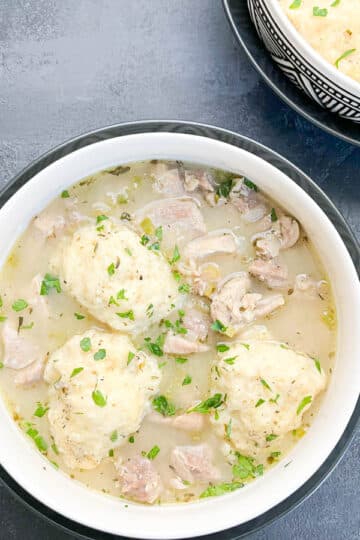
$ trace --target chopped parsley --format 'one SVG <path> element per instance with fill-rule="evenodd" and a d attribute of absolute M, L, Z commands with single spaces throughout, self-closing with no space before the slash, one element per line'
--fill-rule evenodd
<path fill-rule="evenodd" d="M 175 363 L 176 362 L 180 364 L 183 364 L 187 362 L 188 360 L 187 358 L 183 357 L 176 357 L 175 359 Z"/>
<path fill-rule="evenodd" d="M 118 439 L 118 433 L 116 430 L 112 432 L 110 436 L 110 440 L 113 442 L 116 442 Z"/>
<path fill-rule="evenodd" d="M 339 5 L 341 0 L 334 0 L 331 5 L 331 7 L 335 7 Z"/>
<path fill-rule="evenodd" d="M 184 283 L 179 286 L 178 291 L 183 294 L 186 294 L 190 292 L 190 285 L 188 283 Z"/>
<path fill-rule="evenodd" d="M 160 450 L 160 449 L 156 444 L 147 454 L 147 458 L 151 460 L 155 459 L 158 454 L 159 454 Z"/>
<path fill-rule="evenodd" d="M 200 494 L 200 498 L 204 498 L 223 495 L 223 494 L 231 492 L 243 487 L 244 485 L 243 483 L 234 481 L 235 482 L 231 482 L 227 483 L 227 482 L 221 484 L 210 486 L 204 491 Z"/>
<path fill-rule="evenodd" d="M 116 296 L 117 300 L 128 300 L 127 296 L 126 298 L 126 293 L 125 289 L 121 289 L 117 294 Z"/>
<path fill-rule="evenodd" d="M 161 334 L 155 341 L 156 342 L 151 342 L 151 338 L 145 338 L 147 348 L 151 351 L 150 352 L 156 356 L 162 357 L 164 353 L 163 351 L 163 347 L 165 338 L 165 334 Z"/>
<path fill-rule="evenodd" d="M 1 316 L 0 314 L 0 323 L 3 322 L 4 322 L 8 319 L 7 318 L 6 316 Z"/>
<path fill-rule="evenodd" d="M 3 361 L 2 363 L 0 360 L 0 369 L 3 369 L 4 367 Z"/>
<path fill-rule="evenodd" d="M 339 62 L 346 58 L 350 55 L 354 53 L 356 50 L 356 48 L 355 48 L 345 51 L 335 62 L 336 69 L 337 68 L 339 68 Z"/>
<path fill-rule="evenodd" d="M 154 312 L 154 306 L 151 302 L 151 305 L 150 303 L 146 309 L 146 314 L 148 318 L 151 318 L 153 316 Z"/>
<path fill-rule="evenodd" d="M 163 237 L 163 230 L 162 226 L 160 226 L 155 229 L 155 235 L 159 241 L 162 241 Z"/>
<path fill-rule="evenodd" d="M 19 312 L 27 308 L 28 307 L 28 303 L 23 299 L 18 299 L 12 304 L 12 308 L 15 312 Z"/>
<path fill-rule="evenodd" d="M 169 401 L 168 400 L 164 395 L 162 395 L 155 397 L 152 401 L 152 405 L 153 409 L 164 416 L 171 416 L 175 415 L 176 409 L 175 410 L 175 405 Z"/>
<path fill-rule="evenodd" d="M 193 412 L 197 412 L 205 414 L 210 412 L 212 408 L 213 409 L 216 409 L 222 405 L 223 401 L 223 399 L 222 394 L 218 393 L 211 397 L 203 401 L 194 407 L 188 410 L 187 412 L 189 413 Z"/>
<path fill-rule="evenodd" d="M 279 436 L 277 435 L 272 433 L 266 436 L 266 441 L 269 442 L 270 442 L 274 440 Z"/>
<path fill-rule="evenodd" d="M 181 277 L 180 271 L 179 273 L 177 270 L 173 270 L 172 272 L 173 276 L 176 281 L 180 281 Z"/>
<path fill-rule="evenodd" d="M 175 245 L 172 258 L 170 261 L 171 266 L 180 260 L 180 255 L 179 250 L 177 245 Z"/>
<path fill-rule="evenodd" d="M 128 354 L 127 365 L 129 365 L 135 356 L 135 355 L 136 354 L 131 351 L 129 351 Z"/>
<path fill-rule="evenodd" d="M 246 178 L 244 178 L 244 184 L 250 189 L 255 190 L 253 191 L 258 192 L 258 186 L 250 180 Z"/>
<path fill-rule="evenodd" d="M 46 413 L 49 409 L 49 407 L 45 407 L 47 406 L 41 404 L 41 402 L 37 402 L 37 407 L 33 415 L 39 418 L 42 418 Z"/>
<path fill-rule="evenodd" d="M 51 446 L 52 451 L 57 455 L 59 455 L 59 451 L 55 443 L 54 442 Z"/>
<path fill-rule="evenodd" d="M 86 338 L 82 338 L 82 339 L 80 342 L 80 348 L 85 352 L 89 352 L 91 349 L 91 339 L 88 337 L 84 337 Z"/>
<path fill-rule="evenodd" d="M 95 404 L 100 407 L 105 407 L 107 403 L 107 398 L 102 394 L 100 390 L 96 389 L 92 392 L 92 398 Z"/>
<path fill-rule="evenodd" d="M 96 361 L 105 359 L 106 355 L 106 350 L 102 348 L 101 347 L 94 355 L 94 360 L 96 360 Z"/>
<path fill-rule="evenodd" d="M 130 437 L 129 435 L 128 442 L 132 444 L 135 442 L 135 439 L 133 435 L 131 435 Z"/>
<path fill-rule="evenodd" d="M 61 197 L 62 198 L 69 198 L 70 196 L 70 195 L 68 190 L 64 190 L 63 192 L 62 190 Z"/>
<path fill-rule="evenodd" d="M 192 377 L 190 375 L 186 375 L 183 380 L 182 382 L 182 386 L 185 386 L 191 384 L 192 380 Z"/>
<path fill-rule="evenodd" d="M 277 403 L 280 396 L 280 394 L 276 394 L 276 397 L 275 398 L 271 398 L 268 400 L 272 403 L 278 404 Z"/>
<path fill-rule="evenodd" d="M 263 464 L 254 465 L 254 459 L 250 457 L 245 456 L 239 453 L 236 453 L 237 458 L 237 462 L 233 466 L 232 470 L 234 478 L 238 478 L 239 479 L 244 480 L 248 478 L 254 478 L 263 475 Z"/>
<path fill-rule="evenodd" d="M 231 357 L 224 359 L 224 363 L 225 362 L 230 365 L 233 365 L 234 364 L 237 357 L 238 356 L 233 356 L 235 357 Z"/>
<path fill-rule="evenodd" d="M 272 208 L 271 211 L 270 215 L 271 219 L 272 222 L 276 222 L 278 219 L 278 218 L 275 208 Z"/>
<path fill-rule="evenodd" d="M 274 459 L 278 458 L 281 454 L 281 452 L 279 451 L 273 451 L 275 452 L 271 452 L 270 457 Z"/>
<path fill-rule="evenodd" d="M 269 385 L 264 379 L 260 379 L 261 384 L 267 389 L 270 391 L 271 391 L 271 387 Z"/>
<path fill-rule="evenodd" d="M 230 174 L 228 178 L 221 182 L 216 188 L 216 195 L 219 197 L 228 198 L 233 187 L 234 183 L 234 178 L 232 174 Z"/>
<path fill-rule="evenodd" d="M 291 9 L 296 9 L 300 8 L 301 4 L 302 4 L 302 0 L 294 0 L 290 6 L 288 7 Z"/>
<path fill-rule="evenodd" d="M 110 457 L 113 457 L 114 455 L 114 450 L 112 449 L 110 449 L 108 453 L 109 458 Z"/>
<path fill-rule="evenodd" d="M 72 378 L 76 376 L 84 370 L 84 368 L 82 367 L 76 367 L 78 368 L 74 368 L 70 376 L 70 378 Z"/>
<path fill-rule="evenodd" d="M 104 215 L 98 215 L 96 219 L 96 224 L 99 224 L 103 222 L 104 221 L 109 219 L 108 216 Z"/>
<path fill-rule="evenodd" d="M 130 256 L 132 256 L 132 250 L 131 252 L 130 248 L 126 247 L 125 250 L 126 253 Z"/>
<path fill-rule="evenodd" d="M 145 246 L 149 243 L 150 239 L 149 236 L 148 236 L 144 234 L 144 236 L 143 234 L 140 240 L 141 245 Z"/>
<path fill-rule="evenodd" d="M 55 289 L 57 293 L 61 293 L 61 287 L 59 278 L 53 276 L 47 273 L 48 274 L 45 274 L 44 278 L 41 284 L 40 295 L 48 295 L 51 289 Z"/>
<path fill-rule="evenodd" d="M 256 402 L 255 406 L 256 408 L 260 406 L 265 403 L 265 400 L 261 398 Z"/>
<path fill-rule="evenodd" d="M 43 452 L 43 453 L 47 451 L 48 447 L 47 443 L 46 442 L 43 437 L 39 434 L 38 430 L 35 429 L 31 427 L 26 431 L 26 434 L 31 438 L 32 438 L 39 451 Z"/>
<path fill-rule="evenodd" d="M 322 371 L 321 366 L 319 359 L 314 357 L 313 359 L 315 366 L 319 373 L 323 372 Z"/>
<path fill-rule="evenodd" d="M 108 266 L 107 271 L 109 275 L 109 276 L 113 276 L 115 273 L 116 267 L 115 269 L 115 265 L 116 264 L 112 263 Z"/>
<path fill-rule="evenodd" d="M 74 315 L 77 320 L 81 320 L 85 319 L 85 316 L 79 313 L 75 312 Z"/>
<path fill-rule="evenodd" d="M 328 13 L 328 12 L 327 8 L 321 8 L 317 6 L 314 6 L 313 9 L 313 16 L 326 17 Z"/>
<path fill-rule="evenodd" d="M 121 318 L 127 318 L 133 321 L 135 320 L 133 310 L 130 310 L 126 312 L 117 312 L 116 315 Z"/>
<path fill-rule="evenodd" d="M 147 218 L 144 218 L 140 225 L 141 225 L 141 227 L 146 234 L 151 235 L 154 233 L 154 226 L 150 218 L 149 217 L 145 217 Z"/>
<path fill-rule="evenodd" d="M 227 327 L 217 319 L 216 321 L 212 323 L 211 328 L 213 331 L 221 333 L 225 333 L 227 329 Z"/>
<path fill-rule="evenodd" d="M 305 396 L 300 403 L 297 409 L 296 414 L 299 415 L 304 408 L 309 404 L 312 402 L 312 396 L 310 395 L 306 396 Z"/>
<path fill-rule="evenodd" d="M 218 343 L 216 346 L 217 351 L 222 353 L 225 352 L 226 352 L 231 348 L 227 345 L 222 343 Z"/>

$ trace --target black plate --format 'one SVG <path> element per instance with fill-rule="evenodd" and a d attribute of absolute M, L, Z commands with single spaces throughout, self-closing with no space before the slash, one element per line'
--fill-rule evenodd
<path fill-rule="evenodd" d="M 250 18 L 246 0 L 223 0 L 224 9 L 235 36 L 255 68 L 274 92 L 292 108 L 308 120 L 324 130 L 352 144 L 360 146 L 360 125 L 344 119 L 319 106 L 288 79 L 274 62 L 257 34 Z"/>
<path fill-rule="evenodd" d="M 177 121 L 145 121 L 115 125 L 79 136 L 55 148 L 32 163 L 11 181 L 0 193 L 0 208 L 22 186 L 41 170 L 62 157 L 76 150 L 106 139 L 138 133 L 158 132 L 187 133 L 198 135 L 222 141 L 246 150 L 269 162 L 290 177 L 310 195 L 323 210 L 332 222 L 341 236 L 359 272 L 360 266 L 360 249 L 348 225 L 333 204 L 313 181 L 283 157 L 269 149 L 245 137 L 230 131 L 202 124 Z M 306 483 L 288 498 L 262 515 L 239 526 L 215 534 L 201 537 L 205 540 L 233 540 L 242 538 L 248 534 L 267 525 L 301 503 L 322 483 L 338 462 L 352 439 L 360 414 L 360 399 L 339 442 L 321 467 Z M 10 477 L 0 464 L 0 478 L 13 494 L 34 511 L 54 524 L 79 537 L 94 540 L 112 540 L 122 538 L 83 526 L 58 514 L 35 499 Z"/>

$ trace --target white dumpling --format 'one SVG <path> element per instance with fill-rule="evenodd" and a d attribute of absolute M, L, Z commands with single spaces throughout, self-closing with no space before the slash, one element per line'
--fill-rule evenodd
<path fill-rule="evenodd" d="M 74 336 L 61 347 L 50 355 L 44 374 L 45 381 L 49 384 L 48 391 L 49 412 L 48 417 L 51 432 L 59 451 L 68 467 L 90 469 L 97 466 L 110 450 L 122 445 L 130 434 L 138 430 L 144 416 L 150 409 L 151 398 L 158 390 L 161 375 L 155 359 L 143 352 L 137 351 L 128 337 L 121 334 L 113 334 L 90 330 L 83 334 Z"/>
<path fill-rule="evenodd" d="M 144 331 L 151 324 L 167 317 L 170 312 L 181 305 L 183 295 L 178 292 L 178 284 L 173 277 L 170 265 L 159 252 L 155 252 L 142 245 L 137 234 L 125 226 L 107 220 L 102 222 L 100 228 L 93 225 L 80 228 L 69 238 L 64 239 L 59 252 L 52 262 L 54 271 L 60 274 L 65 289 L 97 319 L 120 331 L 139 333 Z"/>
<path fill-rule="evenodd" d="M 219 359 L 212 370 L 211 394 L 220 393 L 226 402 L 218 409 L 218 419 L 212 418 L 212 422 L 217 434 L 223 437 L 228 432 L 230 445 L 240 452 L 250 456 L 257 456 L 266 447 L 283 436 L 291 430 L 298 428 L 302 422 L 302 415 L 311 405 L 318 393 L 326 387 L 326 377 L 319 365 L 309 356 L 295 351 L 278 342 L 265 340 L 255 340 L 251 341 L 231 343 L 228 351 L 219 354 Z"/>

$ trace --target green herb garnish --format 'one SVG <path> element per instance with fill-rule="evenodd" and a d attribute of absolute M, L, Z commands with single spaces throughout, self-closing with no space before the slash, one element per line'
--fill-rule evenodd
<path fill-rule="evenodd" d="M 253 191 L 258 192 L 258 186 L 250 180 L 246 178 L 244 178 L 244 184 L 250 189 L 255 190 Z"/>
<path fill-rule="evenodd" d="M 27 308 L 28 307 L 28 303 L 23 299 L 18 299 L 12 304 L 12 308 L 15 312 L 19 312 Z"/>
<path fill-rule="evenodd" d="M 76 376 L 84 370 L 84 368 L 82 367 L 76 367 L 78 368 L 74 368 L 70 376 L 70 378 L 72 378 Z"/>
<path fill-rule="evenodd" d="M 327 16 L 328 12 L 329 11 L 325 8 L 321 8 L 317 6 L 314 6 L 313 9 L 313 16 L 318 16 L 323 17 Z"/>
<path fill-rule="evenodd" d="M 218 343 L 216 346 L 217 351 L 222 353 L 224 352 L 226 352 L 231 348 L 225 344 L 221 343 Z"/>
<path fill-rule="evenodd" d="M 170 263 L 171 265 L 176 263 L 176 262 L 180 260 L 180 255 L 179 250 L 177 245 L 175 245 L 172 258 L 170 261 Z"/>
<path fill-rule="evenodd" d="M 44 416 L 49 409 L 49 407 L 45 407 L 47 406 L 41 404 L 41 402 L 37 402 L 37 407 L 34 413 L 34 416 L 41 418 Z"/>
<path fill-rule="evenodd" d="M 256 408 L 260 406 L 264 403 L 265 403 L 265 400 L 261 398 L 257 401 L 257 402 L 255 406 Z"/>
<path fill-rule="evenodd" d="M 133 321 L 135 320 L 133 310 L 130 310 L 126 312 L 117 312 L 116 315 L 121 318 L 128 318 L 128 319 Z"/>
<path fill-rule="evenodd" d="M 164 416 L 171 416 L 175 415 L 176 410 L 174 404 L 168 401 L 168 399 L 163 395 L 162 395 L 155 397 L 152 401 L 152 405 L 153 409 Z"/>
<path fill-rule="evenodd" d="M 70 196 L 69 192 L 68 190 L 64 190 L 63 192 L 62 190 L 61 197 L 62 198 L 69 198 Z"/>
<path fill-rule="evenodd" d="M 216 321 L 212 323 L 211 328 L 213 331 L 221 333 L 225 333 L 227 329 L 227 328 L 221 321 L 217 320 Z"/>
<path fill-rule="evenodd" d="M 278 437 L 278 435 L 271 433 L 273 434 L 270 434 L 266 436 L 266 440 L 267 442 L 271 442 L 272 441 Z"/>
<path fill-rule="evenodd" d="M 299 415 L 304 408 L 309 404 L 312 402 L 312 396 L 310 395 L 306 396 L 305 396 L 300 403 L 297 409 L 296 414 Z"/>
<path fill-rule="evenodd" d="M 218 393 L 215 394 L 215 395 L 203 401 L 194 407 L 188 410 L 187 413 L 196 412 L 202 413 L 204 414 L 209 413 L 212 409 L 216 409 L 222 405 L 223 401 L 222 394 Z"/>
<path fill-rule="evenodd" d="M 103 360 L 106 356 L 106 350 L 102 348 L 103 349 L 99 349 L 94 355 L 94 360 L 98 361 L 99 360 Z"/>
<path fill-rule="evenodd" d="M 261 384 L 267 389 L 270 391 L 271 391 L 271 387 L 269 385 L 264 379 L 260 379 Z"/>
<path fill-rule="evenodd" d="M 187 358 L 181 357 L 176 357 L 175 360 L 177 363 L 182 364 L 186 363 L 188 360 Z"/>
<path fill-rule="evenodd" d="M 355 48 L 345 51 L 335 62 L 336 69 L 337 68 L 339 68 L 339 65 L 340 61 L 341 61 L 347 57 L 352 54 L 356 51 L 356 48 Z"/>
<path fill-rule="evenodd" d="M 127 365 L 129 365 L 135 356 L 135 355 L 136 354 L 131 351 L 130 350 L 128 354 Z"/>
<path fill-rule="evenodd" d="M 89 352 L 91 348 L 91 339 L 88 337 L 84 337 L 86 338 L 82 338 L 82 339 L 80 342 L 80 348 L 85 352 Z"/>
<path fill-rule="evenodd" d="M 107 403 L 107 398 L 104 396 L 103 395 L 100 390 L 96 389 L 92 392 L 92 398 L 95 404 L 100 407 L 105 407 Z"/>
<path fill-rule="evenodd" d="M 297 9 L 301 6 L 302 2 L 302 0 L 294 0 L 290 6 L 288 7 L 291 9 Z"/>
<path fill-rule="evenodd" d="M 244 486 L 244 484 L 240 482 L 232 482 L 230 483 L 224 483 L 212 486 L 209 486 L 206 490 L 201 493 L 200 498 L 204 498 L 223 495 L 223 494 L 227 493 L 232 492 Z"/>
<path fill-rule="evenodd" d="M 81 320 L 85 319 L 85 316 L 79 313 L 75 312 L 74 315 L 77 320 Z"/>
<path fill-rule="evenodd" d="M 52 276 L 51 275 L 47 273 L 44 277 L 44 278 L 41 284 L 40 295 L 48 295 L 51 289 L 55 289 L 57 293 L 61 293 L 61 287 L 59 278 Z"/>
<path fill-rule="evenodd" d="M 278 218 L 275 208 L 272 208 L 271 211 L 270 215 L 271 219 L 272 222 L 276 222 L 278 219 Z"/>
<path fill-rule="evenodd" d="M 192 377 L 190 375 L 186 375 L 183 380 L 182 382 L 182 386 L 185 386 L 191 384 L 192 380 Z"/>
<path fill-rule="evenodd" d="M 160 450 L 160 449 L 156 444 L 147 454 L 147 458 L 151 460 L 155 459 L 155 457 L 159 454 Z"/>

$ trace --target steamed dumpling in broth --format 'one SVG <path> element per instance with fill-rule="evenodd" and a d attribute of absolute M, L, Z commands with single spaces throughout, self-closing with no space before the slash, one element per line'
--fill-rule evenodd
<path fill-rule="evenodd" d="M 16 420 L 32 444 L 54 465 L 91 488 L 147 504 L 158 502 L 185 502 L 238 489 L 284 457 L 308 429 L 330 377 L 336 334 L 336 315 L 327 276 L 302 225 L 246 177 L 191 164 L 157 161 L 134 163 L 94 175 L 65 190 L 29 224 L 0 273 L 1 392 Z"/>

